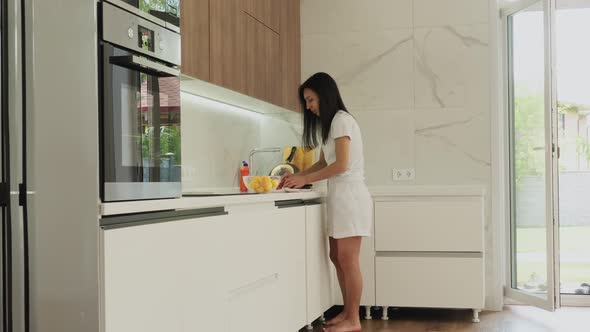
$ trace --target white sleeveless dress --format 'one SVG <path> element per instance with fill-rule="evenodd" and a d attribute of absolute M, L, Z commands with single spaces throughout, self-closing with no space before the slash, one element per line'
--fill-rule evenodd
<path fill-rule="evenodd" d="M 327 221 L 328 235 L 337 239 L 356 236 L 371 236 L 373 215 L 373 201 L 365 183 L 363 147 L 360 129 L 355 119 L 348 112 L 340 111 L 333 118 L 328 139 L 322 148 L 327 165 L 336 162 L 335 139 L 346 136 L 350 137 L 350 147 L 348 167 L 346 172 L 328 179 L 327 214 Z"/>

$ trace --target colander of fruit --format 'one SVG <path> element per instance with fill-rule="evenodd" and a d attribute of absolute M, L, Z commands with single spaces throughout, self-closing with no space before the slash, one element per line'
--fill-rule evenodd
<path fill-rule="evenodd" d="M 246 176 L 242 179 L 244 179 L 244 183 L 250 192 L 263 193 L 267 193 L 271 192 L 276 189 L 280 182 L 281 178 L 280 176 Z"/>

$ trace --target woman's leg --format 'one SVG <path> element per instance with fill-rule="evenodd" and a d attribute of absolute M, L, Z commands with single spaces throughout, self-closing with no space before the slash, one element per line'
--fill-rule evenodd
<path fill-rule="evenodd" d="M 362 291 L 362 278 L 359 260 L 360 248 L 362 237 L 355 236 L 336 240 L 338 251 L 338 261 L 342 270 L 345 284 L 345 291 L 346 295 L 345 300 L 345 320 L 329 328 L 328 331 L 333 332 L 348 332 L 361 331 L 360 318 L 358 313 Z"/>
<path fill-rule="evenodd" d="M 329 237 L 330 259 L 334 265 L 336 270 L 338 280 L 342 295 L 343 299 L 344 307 L 343 311 L 335 317 L 325 323 L 328 325 L 332 325 L 336 324 L 345 319 L 346 315 L 345 316 L 346 310 L 346 291 L 344 279 L 342 270 L 338 261 L 338 251 L 337 240 L 332 237 Z"/>

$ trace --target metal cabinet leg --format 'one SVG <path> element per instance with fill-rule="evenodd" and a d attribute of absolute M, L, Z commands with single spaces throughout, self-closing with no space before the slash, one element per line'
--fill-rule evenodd
<path fill-rule="evenodd" d="M 384 306 L 382 307 L 383 311 L 381 320 L 382 319 L 383 320 L 387 320 L 389 319 L 388 314 L 388 308 L 390 307 L 386 306 Z"/>
<path fill-rule="evenodd" d="M 365 305 L 365 318 L 366 320 L 370 320 L 372 319 L 371 312 L 371 306 L 367 305 L 366 307 Z"/>
<path fill-rule="evenodd" d="M 313 330 L 313 326 L 310 324 L 309 323 L 306 327 L 307 330 Z"/>
<path fill-rule="evenodd" d="M 326 320 L 324 314 L 322 314 L 320 318 L 321 323 L 322 322 L 325 322 Z"/>
<path fill-rule="evenodd" d="M 482 311 L 478 309 L 473 309 L 473 317 L 472 322 L 475 323 L 479 323 L 480 321 L 479 317 L 479 313 Z"/>

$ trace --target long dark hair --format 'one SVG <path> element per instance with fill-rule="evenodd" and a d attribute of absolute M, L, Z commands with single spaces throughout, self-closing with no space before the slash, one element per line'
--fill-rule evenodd
<path fill-rule="evenodd" d="M 299 88 L 299 97 L 303 112 L 303 146 L 307 149 L 313 149 L 319 146 L 319 137 L 324 145 L 328 138 L 332 121 L 336 113 L 340 110 L 348 112 L 344 104 L 335 80 L 331 76 L 326 73 L 318 72 L 306 80 Z M 318 117 L 306 109 L 306 101 L 303 93 L 306 88 L 315 92 L 318 97 L 320 117 Z"/>

